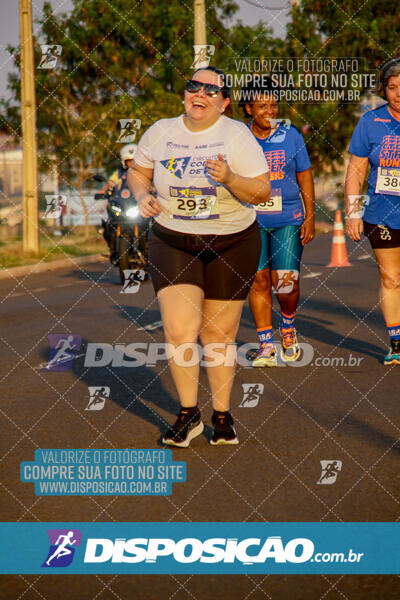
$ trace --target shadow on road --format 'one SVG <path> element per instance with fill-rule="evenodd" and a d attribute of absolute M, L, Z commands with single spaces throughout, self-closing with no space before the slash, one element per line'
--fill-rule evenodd
<path fill-rule="evenodd" d="M 349 435 L 352 437 L 357 438 L 368 443 L 372 443 L 376 446 L 385 449 L 391 448 L 395 453 L 400 454 L 400 448 L 399 441 L 374 427 L 350 415 L 344 420 L 349 430 Z"/>
<path fill-rule="evenodd" d="M 384 355 L 384 349 L 380 346 L 374 344 L 357 338 L 340 334 L 328 328 L 317 322 L 315 318 L 302 315 L 297 317 L 297 327 L 299 334 L 299 340 L 303 337 L 327 344 L 334 348 L 341 348 L 349 350 L 357 354 L 361 354 L 381 360 Z"/>
<path fill-rule="evenodd" d="M 130 305 L 120 304 L 112 307 L 117 313 L 118 316 L 128 320 L 137 326 L 142 327 L 151 325 L 151 324 L 161 320 L 161 317 L 156 300 L 154 303 L 155 308 L 152 310 L 147 306 L 143 307 Z M 148 331 L 149 337 L 148 341 L 160 341 L 154 338 L 153 331 Z M 160 330 L 156 330 L 158 336 Z M 136 341 L 132 339 L 131 341 Z"/>
<path fill-rule="evenodd" d="M 68 278 L 74 278 L 80 280 L 84 280 L 101 283 L 112 283 L 117 286 L 121 286 L 118 269 L 110 264 L 102 263 L 106 267 L 101 270 L 92 270 L 92 268 L 86 270 L 84 263 L 80 269 L 76 269 L 69 271 L 62 276 Z M 93 263 L 88 266 L 92 267 Z"/>
<path fill-rule="evenodd" d="M 110 365 L 99 367 L 84 367 L 84 357 L 74 361 L 73 368 L 74 375 L 88 386 L 108 386 L 111 390 L 109 400 L 115 403 L 132 414 L 158 428 L 160 432 L 160 437 L 157 442 L 159 446 L 163 446 L 161 439 L 169 425 L 173 423 L 180 408 L 176 393 L 171 393 L 163 383 L 163 379 L 171 380 L 167 360 L 153 367 L 146 366 L 130 367 L 114 367 Z M 205 426 L 203 435 L 210 439 L 212 433 L 210 427 Z M 82 340 L 82 350 L 85 354 L 89 340 Z M 171 419 L 165 420 L 161 413 L 166 411 L 171 414 Z"/>
<path fill-rule="evenodd" d="M 300 311 L 296 317 L 296 328 L 298 332 L 299 340 L 304 342 L 310 339 L 329 345 L 335 348 L 343 348 L 359 354 L 363 354 L 381 360 L 385 353 L 385 348 L 352 336 L 348 337 L 345 332 L 340 333 L 339 324 L 335 321 L 312 316 L 305 314 Z M 307 310 L 311 310 L 316 314 L 324 314 L 329 317 L 336 313 L 340 316 L 340 313 L 348 315 L 348 309 L 337 308 L 331 303 L 323 301 L 313 301 L 307 305 Z M 245 306 L 243 313 L 241 324 L 256 329 L 249 306 Z M 368 321 L 383 320 L 381 314 L 377 311 L 372 311 L 368 317 Z M 273 325 L 275 329 L 279 329 L 279 316 L 273 311 Z M 361 309 L 357 307 L 351 307 L 353 312 L 358 313 L 362 313 Z M 347 330 L 352 329 L 356 324 L 356 320 L 353 325 L 350 324 L 346 326 Z M 367 324 L 361 323 L 361 327 L 367 327 Z M 360 314 L 360 320 L 366 314 Z M 382 330 L 382 338 L 385 334 L 383 328 Z M 253 342 L 257 341 L 255 334 Z M 336 331 L 330 328 L 335 327 Z"/>
<path fill-rule="evenodd" d="M 167 423 L 159 412 L 160 408 L 175 416 L 179 410 L 179 403 L 170 394 L 163 384 L 159 374 L 160 369 L 144 367 L 114 367 L 110 365 L 99 367 L 85 367 L 83 359 L 74 363 L 73 371 L 76 376 L 88 386 L 107 386 L 111 389 L 109 400 L 139 418 L 151 424 L 159 429 L 160 434 L 165 432 Z M 88 341 L 83 341 L 83 347 L 86 348 Z"/>

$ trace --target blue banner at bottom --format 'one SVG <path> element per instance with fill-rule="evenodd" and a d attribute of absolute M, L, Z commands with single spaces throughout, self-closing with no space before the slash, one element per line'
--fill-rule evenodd
<path fill-rule="evenodd" d="M 103 522 L 89 523 L 22 523 L 1 523 L 1 574 L 252 574 L 400 574 L 400 523 L 307 523 L 220 523 L 136 523 L 132 522 L 108 523 Z"/>

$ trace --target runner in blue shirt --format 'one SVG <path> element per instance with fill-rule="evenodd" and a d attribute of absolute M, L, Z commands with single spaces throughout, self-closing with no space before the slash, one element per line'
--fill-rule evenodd
<path fill-rule="evenodd" d="M 379 93 L 388 103 L 363 115 L 357 125 L 352 137 L 349 149 L 351 157 L 346 176 L 346 232 L 353 241 L 359 241 L 362 233 L 369 238 L 378 264 L 380 276 L 380 303 L 390 339 L 391 346 L 383 364 L 400 364 L 400 58 L 389 61 L 381 70 Z M 368 166 L 370 166 L 367 195 L 360 196 Z"/>
<path fill-rule="evenodd" d="M 281 358 L 287 362 L 297 360 L 300 353 L 294 322 L 299 299 L 299 279 L 300 265 L 303 247 L 314 238 L 314 188 L 309 158 L 300 132 L 285 121 L 277 121 L 278 109 L 278 91 L 271 79 L 264 76 L 261 87 L 255 79 L 242 88 L 241 103 L 245 116 L 252 118 L 249 127 L 262 148 L 270 169 L 271 197 L 268 202 L 257 205 L 256 210 L 262 241 L 262 248 L 257 274 L 249 294 L 249 302 L 260 340 L 260 348 L 252 364 L 255 367 L 276 366 L 277 362 L 272 325 L 272 286 L 274 287 L 281 311 L 280 333 L 282 341 Z"/>

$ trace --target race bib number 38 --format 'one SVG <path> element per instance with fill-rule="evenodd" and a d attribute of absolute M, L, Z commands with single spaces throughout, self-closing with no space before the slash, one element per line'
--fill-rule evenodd
<path fill-rule="evenodd" d="M 186 187 L 170 186 L 169 191 L 170 191 L 169 210 L 170 217 L 176 219 L 196 220 L 205 219 L 214 219 L 219 218 L 217 207 L 216 188 L 212 186 L 208 187 Z"/>
<path fill-rule="evenodd" d="M 376 186 L 375 193 L 382 194 L 400 196 L 400 169 L 387 168 L 379 167 L 378 169 Z"/>
<path fill-rule="evenodd" d="M 257 213 L 264 213 L 275 214 L 282 213 L 282 193 L 281 189 L 271 189 L 271 196 L 269 201 L 261 203 L 255 206 Z"/>

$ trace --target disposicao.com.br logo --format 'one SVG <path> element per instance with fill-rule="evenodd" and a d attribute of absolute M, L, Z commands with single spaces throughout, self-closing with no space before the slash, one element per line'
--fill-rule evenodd
<path fill-rule="evenodd" d="M 155 563 L 168 557 L 181 564 L 207 563 L 241 563 L 245 565 L 262 564 L 270 560 L 276 563 L 291 563 L 295 564 L 309 562 L 359 562 L 364 553 L 356 553 L 351 549 L 346 553 L 314 553 L 315 549 L 313 541 L 307 538 L 295 538 L 290 540 L 285 544 L 280 536 L 270 536 L 265 539 L 259 538 L 247 538 L 240 540 L 236 538 L 210 538 L 202 540 L 193 537 L 176 540 L 169 538 L 118 538 L 113 540 L 105 538 L 91 538 L 87 540 L 84 563 L 105 563 L 110 561 L 114 563 Z"/>
<path fill-rule="evenodd" d="M 64 567 L 68 567 L 73 561 L 75 550 L 75 546 L 79 547 L 81 543 L 82 535 L 80 530 L 73 529 L 69 530 L 57 529 L 52 529 L 47 531 L 49 537 L 50 545 L 48 553 L 42 567 L 51 567 L 55 568 Z"/>
<path fill-rule="evenodd" d="M 0 523 L 3 548 L 3 559 L 0 563 L 0 574 L 52 574 L 57 573 L 80 574 L 178 574 L 182 573 L 201 574 L 322 574 L 326 573 L 359 574 L 400 574 L 400 523 L 396 522 L 170 522 L 131 522 L 19 523 Z"/>

